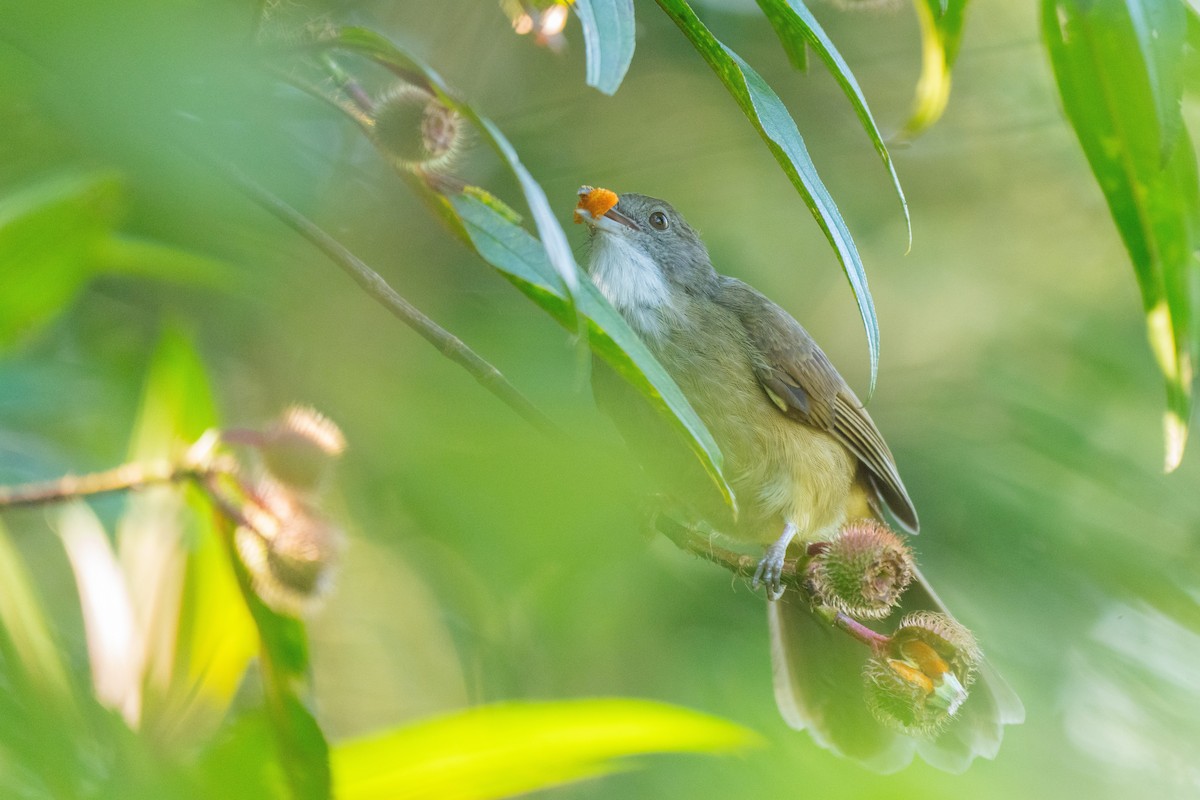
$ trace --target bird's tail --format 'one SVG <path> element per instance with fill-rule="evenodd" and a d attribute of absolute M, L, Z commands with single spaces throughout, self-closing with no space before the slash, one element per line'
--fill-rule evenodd
<path fill-rule="evenodd" d="M 930 765 L 955 774 L 964 771 L 976 757 L 995 758 L 1006 725 L 1024 722 L 1024 709 L 1020 699 L 985 659 L 979 663 L 977 679 L 970 685 L 967 698 L 936 735 L 913 737 L 880 723 L 868 705 L 863 673 L 870 649 L 816 615 L 796 592 L 788 592 L 783 598 L 768 605 L 776 699 L 785 721 L 793 728 L 807 730 L 819 745 L 879 772 L 888 773 L 904 768 L 917 753 Z M 894 626 L 901 615 L 920 610 L 950 614 L 918 571 L 905 595 L 903 607 L 884 623 Z"/>

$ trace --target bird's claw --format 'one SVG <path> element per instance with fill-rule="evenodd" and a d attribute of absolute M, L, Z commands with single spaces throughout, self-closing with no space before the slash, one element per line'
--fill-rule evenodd
<path fill-rule="evenodd" d="M 782 584 L 782 575 L 786 551 L 786 547 L 779 547 L 777 543 L 769 546 L 757 566 L 752 579 L 752 587 L 757 589 L 761 582 L 765 587 L 768 600 L 773 601 L 777 600 L 783 596 L 785 588 Z"/>

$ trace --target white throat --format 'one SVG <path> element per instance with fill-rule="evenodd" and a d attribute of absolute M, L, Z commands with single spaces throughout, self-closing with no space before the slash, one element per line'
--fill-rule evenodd
<path fill-rule="evenodd" d="M 672 310 L 670 292 L 658 267 L 645 253 L 618 234 L 599 232 L 594 239 L 589 272 L 592 281 L 605 297 L 622 315 L 638 333 L 645 337 L 658 338 L 662 332 L 664 312 Z"/>

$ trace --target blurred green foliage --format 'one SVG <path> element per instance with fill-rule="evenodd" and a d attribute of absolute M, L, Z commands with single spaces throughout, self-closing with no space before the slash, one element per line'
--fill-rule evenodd
<path fill-rule="evenodd" d="M 1200 659 L 1200 469 L 1192 457 L 1168 477 L 1158 470 L 1158 397 L 1124 249 L 1073 132 L 1062 117 L 1035 10 L 1020 4 L 972 4 L 955 63 L 953 98 L 938 125 L 892 155 L 913 214 L 913 252 L 889 182 L 836 81 L 818 71 L 798 76 L 757 7 L 731 0 L 695 8 L 788 104 L 869 270 L 886 344 L 872 414 L 888 437 L 923 518 L 919 555 L 926 571 L 1025 700 L 1029 722 L 1010 731 L 998 758 L 953 778 L 919 765 L 884 779 L 831 757 L 779 721 L 772 697 L 762 602 L 717 570 L 638 534 L 641 474 L 581 384 L 570 336 L 456 241 L 339 111 L 291 87 L 271 61 L 308 23 L 368 24 L 413 52 L 504 131 L 564 224 L 581 182 L 666 196 L 703 232 L 719 269 L 756 284 L 802 320 L 856 387 L 869 382 L 854 305 L 821 232 L 741 114 L 664 14 L 640 4 L 638 48 L 621 88 L 611 98 L 585 88 L 584 40 L 573 22 L 561 56 L 516 35 L 493 3 L 324 2 L 259 23 L 259 8 L 244 2 L 4 0 L 0 61 L 0 484 L 108 467 L 126 459 L 148 367 L 168 324 L 188 333 L 212 387 L 218 418 L 231 425 L 257 425 L 294 400 L 312 403 L 343 425 L 349 444 L 333 505 L 351 534 L 336 594 L 307 627 L 315 719 L 334 743 L 485 702 L 630 695 L 696 708 L 762 732 L 768 746 L 733 760 L 664 756 L 647 769 L 555 791 L 561 797 L 719 797 L 806 792 L 827 797 L 1193 796 L 1200 783 L 1192 752 L 1200 734 L 1195 665 Z M 164 796 L 154 743 L 131 741 L 125 722 L 92 703 L 86 633 L 72 568 L 43 511 L 5 512 L 0 649 L 4 787 L 16 796 L 37 796 L 30 763 L 128 764 L 122 796 Z M 251 202 L 184 144 L 199 141 L 319 223 L 427 313 L 466 340 L 570 433 L 568 442 L 544 439 L 454 365 L 388 316 L 316 251 Z M 883 133 L 902 128 L 921 65 L 921 24 L 908 8 L 849 14 L 815 3 L 812 8 L 854 72 Z M 251 710 L 225 720 L 194 766 L 210 795 L 279 791 L 272 721 Z M 503 162 L 478 145 L 465 152 L 456 172 L 517 207 L 524 193 Z M 119 498 L 89 504 L 110 532 L 125 509 Z M 1195 127 L 1198 107 L 1185 95 L 1181 121 Z M 253 681 L 234 705 L 254 710 Z"/>

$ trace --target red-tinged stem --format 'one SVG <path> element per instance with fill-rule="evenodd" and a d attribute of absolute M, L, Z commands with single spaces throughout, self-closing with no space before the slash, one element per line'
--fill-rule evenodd
<path fill-rule="evenodd" d="M 876 632 L 860 622 L 839 611 L 833 619 L 833 625 L 845 631 L 857 640 L 870 647 L 874 651 L 884 650 L 890 642 L 890 637 Z"/>

